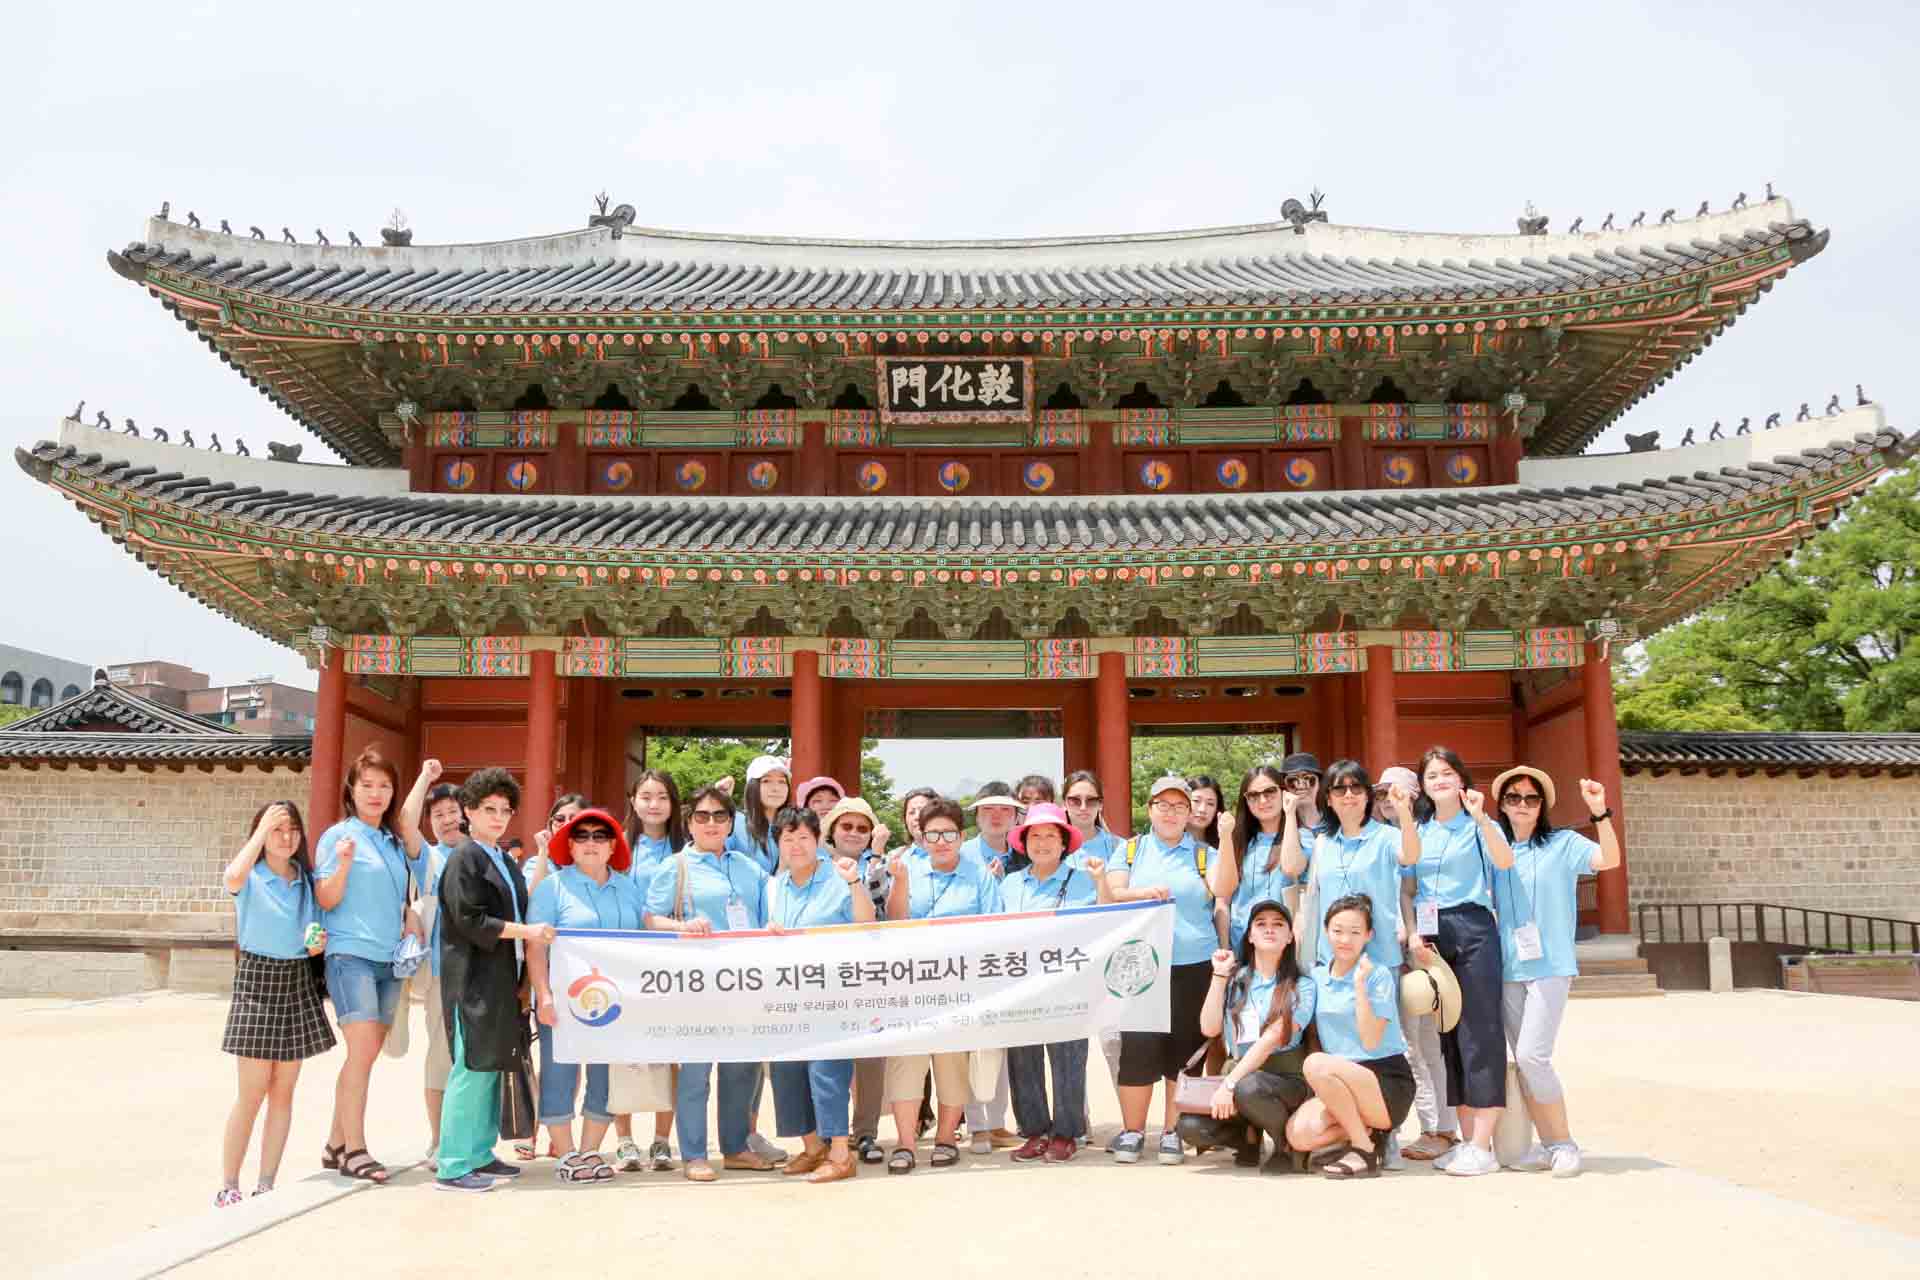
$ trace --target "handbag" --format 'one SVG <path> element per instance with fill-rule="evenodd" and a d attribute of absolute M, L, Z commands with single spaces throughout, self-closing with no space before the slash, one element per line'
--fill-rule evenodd
<path fill-rule="evenodd" d="M 501 1140 L 528 1141 L 533 1140 L 537 1128 L 530 1062 L 530 1041 L 525 1019 L 521 1018 L 518 1025 L 518 1049 L 513 1063 L 502 1072 L 499 1129 Z"/>
<path fill-rule="evenodd" d="M 1191 1074 L 1200 1064 L 1218 1037 L 1210 1037 L 1187 1062 L 1176 1077 L 1173 1100 L 1175 1110 L 1181 1114 L 1212 1116 L 1212 1098 L 1224 1083 L 1225 1075 Z"/>

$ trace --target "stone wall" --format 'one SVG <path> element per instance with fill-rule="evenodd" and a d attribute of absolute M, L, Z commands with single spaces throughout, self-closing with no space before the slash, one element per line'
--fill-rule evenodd
<path fill-rule="evenodd" d="M 1718 775 L 1638 772 L 1624 779 L 1630 904 L 1753 901 L 1920 921 L 1920 779 L 1910 777 Z"/>
<path fill-rule="evenodd" d="M 288 798 L 304 807 L 309 785 L 306 772 L 290 768 L 200 771 L 43 768 L 0 768 L 0 921 L 21 927 L 229 932 L 232 927 L 231 899 L 220 884 L 220 872 L 246 838 L 249 820 L 263 803 Z"/>

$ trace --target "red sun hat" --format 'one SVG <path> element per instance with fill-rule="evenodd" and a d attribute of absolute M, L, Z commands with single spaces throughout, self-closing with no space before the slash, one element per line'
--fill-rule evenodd
<path fill-rule="evenodd" d="M 1066 844 L 1063 853 L 1063 857 L 1078 851 L 1084 843 L 1084 837 L 1072 824 L 1065 813 L 1056 805 L 1048 803 L 1036 803 L 1026 811 L 1025 820 L 1009 832 L 1009 842 L 1014 850 L 1025 853 L 1025 833 L 1033 827 L 1047 825 L 1059 826 L 1063 831 Z"/>
<path fill-rule="evenodd" d="M 609 862 L 610 869 L 619 872 L 628 872 L 632 862 L 631 850 L 620 823 L 604 809 L 590 808 L 581 811 L 555 831 L 548 843 L 546 855 L 554 866 L 570 866 L 574 861 L 571 846 L 572 829 L 585 822 L 594 821 L 609 828 L 613 833 L 613 849 Z"/>

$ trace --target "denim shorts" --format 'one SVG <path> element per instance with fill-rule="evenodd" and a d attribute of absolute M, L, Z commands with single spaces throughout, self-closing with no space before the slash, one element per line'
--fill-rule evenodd
<path fill-rule="evenodd" d="M 359 1021 L 376 1021 L 390 1026 L 396 1013 L 403 982 L 394 976 L 391 961 L 376 962 L 352 954 L 331 952 L 326 955 L 324 965 L 327 989 L 334 1006 L 336 1022 L 342 1026 Z"/>

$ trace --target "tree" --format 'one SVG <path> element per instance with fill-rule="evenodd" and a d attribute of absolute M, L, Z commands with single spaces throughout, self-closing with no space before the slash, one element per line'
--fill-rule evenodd
<path fill-rule="evenodd" d="M 14 705 L 0 705 L 0 726 L 4 726 L 36 714 L 36 709 L 31 707 Z"/>
<path fill-rule="evenodd" d="M 1220 785 L 1223 803 L 1230 805 L 1236 801 L 1240 781 L 1248 769 L 1259 763 L 1279 764 L 1290 749 L 1286 735 L 1220 735 L 1134 738 L 1132 744 L 1132 770 L 1133 828 L 1136 832 L 1146 830 L 1147 790 L 1155 779 L 1167 774 L 1189 777 L 1199 774 L 1211 775 Z"/>
<path fill-rule="evenodd" d="M 1920 464 L 1909 463 L 1859 498 L 1839 521 L 1810 540 L 1798 553 L 1719 605 L 1654 637 L 1616 673 L 1616 703 L 1622 729 L 1920 732 L 1920 581 Z"/>
<path fill-rule="evenodd" d="M 646 756 L 648 767 L 658 768 L 672 776 L 684 801 L 698 788 L 730 775 L 734 780 L 735 803 L 745 802 L 745 768 L 760 754 L 790 757 L 790 740 L 656 736 L 648 739 Z M 879 757 L 871 752 L 878 740 L 868 738 L 862 742 L 861 772 L 858 784 L 860 794 L 896 835 L 904 830 L 892 793 L 893 783 Z"/>

